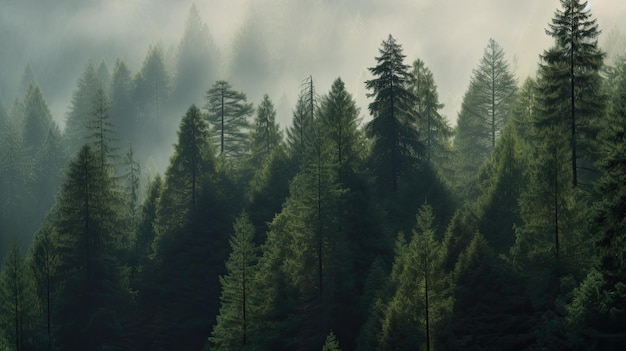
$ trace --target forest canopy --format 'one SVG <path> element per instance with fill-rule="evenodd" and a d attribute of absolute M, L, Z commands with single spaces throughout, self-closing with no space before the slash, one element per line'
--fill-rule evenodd
<path fill-rule="evenodd" d="M 304 74 L 292 88 L 297 99 L 290 108 L 289 123 L 282 125 L 276 110 L 285 100 L 239 78 L 226 79 L 219 74 L 222 61 L 270 86 L 279 67 L 248 65 L 238 54 L 248 51 L 269 55 L 270 48 L 255 41 L 257 22 L 249 21 L 236 36 L 233 56 L 220 53 L 198 7 L 191 5 L 181 39 L 173 54 L 160 43 L 151 43 L 139 68 L 134 69 L 120 56 L 110 68 L 105 61 L 86 60 L 74 83 L 64 127 L 56 121 L 32 67 L 27 63 L 14 102 L 0 101 L 0 348 L 10 350 L 521 350 L 623 350 L 626 346 L 626 48 L 612 56 L 597 43 L 605 34 L 587 1 L 560 0 L 543 33 L 552 43 L 539 54 L 535 75 L 518 78 L 503 44 L 488 36 L 468 80 L 454 127 L 446 115 L 432 62 L 408 53 L 401 37 L 389 33 L 369 55 L 368 76 L 359 82 L 368 99 L 363 107 L 337 68 L 336 77 L 327 87 L 312 74 Z"/>

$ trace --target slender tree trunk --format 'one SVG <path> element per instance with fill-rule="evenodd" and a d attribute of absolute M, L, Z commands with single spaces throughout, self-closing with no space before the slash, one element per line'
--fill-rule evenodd
<path fill-rule="evenodd" d="M 225 113 L 224 100 L 225 88 L 223 84 L 222 86 L 221 97 L 221 122 L 220 149 L 220 154 L 223 155 L 224 153 L 224 125 L 225 127 L 224 118 L 225 120 L 224 111 Z"/>
<path fill-rule="evenodd" d="M 572 51 L 570 59 L 570 80 L 571 84 L 570 88 L 571 100 L 571 141 L 572 165 L 573 183 L 573 187 L 577 187 L 578 183 L 577 174 L 577 159 L 576 130 L 575 107 L 575 92 L 574 90 L 575 86 L 574 63 L 573 46 Z M 574 44 L 572 39 L 572 45 Z"/>
<path fill-rule="evenodd" d="M 559 258 L 559 219 L 558 186 L 558 146 L 555 146 L 554 165 L 554 202 L 555 214 L 554 218 L 555 224 L 555 254 L 557 261 Z"/>
<path fill-rule="evenodd" d="M 247 344 L 247 314 L 246 297 L 247 299 L 246 292 L 246 269 L 245 271 L 246 265 L 246 253 L 245 248 L 242 252 L 242 298 L 243 302 L 242 306 L 243 310 L 243 346 L 245 347 Z M 245 246 L 244 242 L 239 245 Z"/>
<path fill-rule="evenodd" d="M 430 336 L 429 303 L 429 289 L 428 280 L 429 276 L 428 271 L 428 265 L 425 265 L 425 276 L 424 274 L 425 282 L 425 315 L 426 341 L 426 345 L 427 351 L 430 351 Z"/>
<path fill-rule="evenodd" d="M 495 54 L 492 47 L 492 61 L 491 65 L 492 71 L 491 98 L 492 120 L 491 136 L 492 142 L 492 150 L 495 149 L 496 129 L 496 124 L 495 91 L 495 86 L 496 82 L 495 75 Z"/>

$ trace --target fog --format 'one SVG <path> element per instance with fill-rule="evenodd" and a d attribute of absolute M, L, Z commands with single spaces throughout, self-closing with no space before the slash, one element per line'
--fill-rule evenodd
<path fill-rule="evenodd" d="M 553 43 L 544 31 L 556 8 L 560 7 L 558 0 L 491 0 L 471 1 L 449 0 L 304 0 L 300 1 L 280 0 L 195 0 L 200 15 L 207 24 L 221 58 L 218 70 L 220 77 L 231 81 L 236 89 L 247 93 L 249 100 L 257 104 L 263 93 L 268 93 L 278 108 L 278 120 L 283 128 L 289 124 L 301 81 L 313 75 L 318 95 L 325 93 L 335 78 L 340 76 L 361 107 L 363 118 L 368 118 L 366 93 L 363 82 L 369 78 L 367 67 L 373 66 L 382 40 L 391 34 L 403 45 L 407 65 L 419 57 L 432 69 L 439 88 L 440 100 L 445 104 L 444 113 L 453 126 L 473 69 L 477 66 L 489 38 L 494 38 L 503 48 L 520 82 L 535 73 L 540 53 Z M 192 2 L 185 0 L 68 0 L 51 2 L 0 0 L 0 38 L 4 47 L 0 52 L 0 95 L 8 108 L 16 97 L 21 98 L 19 83 L 26 61 L 30 64 L 56 121 L 63 126 L 76 81 L 90 59 L 96 65 L 104 59 L 111 71 L 117 57 L 126 60 L 133 74 L 138 71 L 150 44 L 161 43 L 171 67 Z M 626 18 L 626 3 L 616 0 L 592 0 L 589 5 L 603 32 L 622 31 L 620 25 Z M 255 45 L 237 56 L 233 43 L 247 34 L 247 40 Z M 230 63 L 236 56 L 241 63 L 235 67 Z"/>

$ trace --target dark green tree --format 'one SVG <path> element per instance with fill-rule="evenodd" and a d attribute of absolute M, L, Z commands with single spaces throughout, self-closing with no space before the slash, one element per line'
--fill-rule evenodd
<path fill-rule="evenodd" d="M 97 90 L 102 87 L 97 78 L 96 72 L 90 61 L 78 81 L 76 89 L 73 94 L 71 104 L 66 118 L 64 135 L 67 145 L 69 155 L 73 156 L 87 140 L 90 133 L 88 127 L 89 122 L 92 118 L 93 114 L 93 108 Z"/>
<path fill-rule="evenodd" d="M 265 94 L 262 101 L 257 108 L 254 126 L 250 136 L 250 155 L 253 165 L 258 168 L 262 163 L 268 159 L 273 151 L 282 144 L 283 135 L 279 125 L 275 122 L 276 115 L 276 111 L 272 102 L 267 94 Z"/>
<path fill-rule="evenodd" d="M 474 71 L 467 91 L 463 99 L 463 103 L 458 118 L 454 145 L 456 150 L 458 176 L 457 182 L 459 186 L 465 187 L 477 177 L 478 170 L 484 161 L 488 159 L 507 120 L 512 103 L 515 99 L 516 88 L 517 83 L 504 57 L 504 51 L 494 40 L 490 39 L 483 56 L 478 66 Z"/>
<path fill-rule="evenodd" d="M 159 211 L 159 231 L 164 234 L 182 226 L 192 213 L 192 210 L 196 208 L 200 191 L 201 176 L 215 170 L 215 163 L 209 139 L 209 133 L 207 124 L 199 109 L 193 104 L 187 111 L 181 121 L 178 133 L 178 142 L 175 146 L 175 151 L 165 176 L 165 186 L 161 195 Z"/>
<path fill-rule="evenodd" d="M 115 157 L 115 150 L 113 145 L 114 137 L 114 127 L 110 121 L 109 108 L 110 110 L 110 102 L 103 88 L 99 87 L 96 91 L 95 95 L 92 101 L 92 112 L 91 117 L 88 123 L 89 134 L 88 139 L 92 146 L 94 151 L 98 154 L 100 166 L 104 171 L 111 171 Z"/>
<path fill-rule="evenodd" d="M 5 339 L 7 344 L 2 346 L 12 349 L 19 350 L 28 350 L 37 347 L 36 331 L 37 313 L 39 307 L 31 272 L 29 271 L 23 255 L 19 246 L 15 242 L 9 250 L 4 259 L 0 276 L 0 317 L 0 339 Z"/>
<path fill-rule="evenodd" d="M 216 323 L 209 339 L 215 345 L 213 349 L 220 350 L 247 349 L 253 345 L 250 338 L 250 332 L 255 326 L 254 307 L 251 302 L 258 302 L 258 296 L 255 300 L 254 295 L 259 293 L 255 289 L 254 282 L 256 266 L 258 258 L 257 249 L 254 243 L 254 227 L 250 222 L 247 214 L 242 212 L 233 225 L 234 233 L 230 239 L 231 252 L 226 264 L 226 275 L 220 276 L 221 292 L 220 300 L 221 304 L 219 313 L 216 319 Z"/>
<path fill-rule="evenodd" d="M 320 99 L 319 114 L 319 129 L 321 133 L 325 134 L 328 143 L 330 143 L 332 162 L 337 164 L 339 174 L 338 179 L 342 182 L 346 175 L 355 172 L 361 156 L 364 141 L 359 129 L 359 109 L 351 95 L 346 91 L 344 82 L 339 78 L 334 81 L 329 93 Z"/>
<path fill-rule="evenodd" d="M 322 348 L 322 351 L 341 351 L 341 349 L 335 335 L 331 330 L 330 332 L 326 338 L 325 342 Z"/>
<path fill-rule="evenodd" d="M 67 350 L 97 349 L 119 345 L 122 331 L 119 321 L 119 313 L 124 306 L 125 293 L 120 286 L 116 263 L 111 254 L 114 247 L 118 217 L 114 201 L 112 180 L 106 170 L 102 170 L 99 155 L 86 144 L 69 164 L 66 179 L 58 199 L 58 215 L 55 221 L 55 229 L 59 263 L 57 270 L 59 287 L 56 291 L 59 297 L 53 308 L 54 332 L 54 345 Z"/>
<path fill-rule="evenodd" d="M 45 333 L 45 343 L 48 349 L 52 349 L 52 306 L 56 268 L 58 264 L 57 244 L 54 239 L 52 220 L 47 220 L 34 236 L 32 245 L 30 249 L 30 264 L 34 277 L 38 295 L 42 308 L 42 316 Z"/>
<path fill-rule="evenodd" d="M 592 167 L 594 155 L 597 119 L 602 116 L 605 100 L 600 88 L 600 79 L 599 72 L 603 63 L 604 53 L 598 48 L 597 38 L 601 33 L 598 29 L 597 20 L 592 17 L 591 11 L 587 9 L 588 1 L 572 0 L 560 0 L 562 9 L 557 9 L 546 33 L 555 39 L 555 45 L 541 55 L 539 75 L 545 80 L 546 86 L 541 95 L 550 123 L 557 125 L 559 129 L 568 129 L 571 173 L 571 182 L 575 188 L 579 184 L 578 174 L 580 169 Z M 583 163 L 578 163 L 579 157 Z"/>
<path fill-rule="evenodd" d="M 251 126 L 248 119 L 252 114 L 254 109 L 252 103 L 247 103 L 245 94 L 234 90 L 228 81 L 217 81 L 207 93 L 206 98 L 207 102 L 205 107 L 208 113 L 208 121 L 211 126 L 214 142 L 219 148 L 220 155 L 227 157 L 241 157 L 247 150 L 248 142 L 247 137 L 247 133 Z"/>
<path fill-rule="evenodd" d="M 398 178 L 403 175 L 411 174 L 416 165 L 418 159 L 423 158 L 423 146 L 419 141 L 419 136 L 416 126 L 418 115 L 414 108 L 417 99 L 409 87 L 410 76 L 409 67 L 403 63 L 405 56 L 402 52 L 402 48 L 390 34 L 388 39 L 382 42 L 382 46 L 379 50 L 380 56 L 376 57 L 377 65 L 368 69 L 375 78 L 366 82 L 366 88 L 371 91 L 367 95 L 375 99 L 368 106 L 372 119 L 366 126 L 367 134 L 373 141 L 372 156 L 373 171 L 380 186 L 395 192 L 398 187 Z"/>
<path fill-rule="evenodd" d="M 445 169 L 450 160 L 451 152 L 451 144 L 452 130 L 448 124 L 444 116 L 440 115 L 440 110 L 445 106 L 439 100 L 436 84 L 432 73 L 421 59 L 416 59 L 413 63 L 410 79 L 410 85 L 416 97 L 417 109 L 418 114 L 422 117 L 418 122 L 418 127 L 421 136 L 420 141 L 424 144 L 426 157 L 427 161 L 435 165 L 441 170 Z"/>
<path fill-rule="evenodd" d="M 292 158 L 301 159 L 307 146 L 311 142 L 313 131 L 313 116 L 309 113 L 310 107 L 306 102 L 304 95 L 300 94 L 297 101 L 295 109 L 293 111 L 292 124 L 286 131 L 286 141 Z"/>

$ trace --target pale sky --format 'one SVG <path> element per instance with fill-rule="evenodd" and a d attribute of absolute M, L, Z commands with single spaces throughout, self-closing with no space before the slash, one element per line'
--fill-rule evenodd
<path fill-rule="evenodd" d="M 361 107 L 361 113 L 367 121 L 369 116 L 363 81 L 370 79 L 366 68 L 374 65 L 380 43 L 391 33 L 403 47 L 407 64 L 420 57 L 434 74 L 441 102 L 445 104 L 444 113 L 453 126 L 473 69 L 477 66 L 489 39 L 493 37 L 502 47 L 520 83 L 529 75 L 534 76 L 540 54 L 553 43 L 544 32 L 556 9 L 561 6 L 558 0 L 224 0 L 194 0 L 224 58 L 230 56 L 230 44 L 240 26 L 250 17 L 260 21 L 267 46 L 281 71 L 271 81 L 253 82 L 234 88 L 247 92 L 250 102 L 258 103 L 262 92 L 267 92 L 279 108 L 278 119 L 283 127 L 289 125 L 300 82 L 312 74 L 319 94 L 327 93 L 334 79 L 340 76 Z M 27 0 L 33 6 L 21 5 L 10 0 L 0 0 L 3 9 L 0 18 L 6 27 L 14 28 L 22 34 L 19 45 L 23 59 L 31 59 L 36 76 L 50 75 L 58 69 L 51 61 L 68 47 L 76 52 L 82 61 L 72 66 L 62 78 L 54 77 L 58 85 L 41 84 L 55 119 L 62 124 L 76 80 L 89 58 L 97 63 L 103 57 L 111 70 L 117 57 L 125 58 L 134 73 L 138 70 L 150 44 L 160 42 L 166 50 L 173 50 L 180 39 L 192 0 L 92 0 L 76 8 L 69 6 L 58 11 L 61 19 L 48 18 L 46 13 L 38 13 L 37 1 Z M 590 8 L 604 34 L 599 43 L 611 30 L 623 31 L 622 23 L 626 23 L 626 0 L 591 0 Z M 86 53 L 73 46 L 75 42 L 91 44 Z M 226 62 L 221 69 L 226 80 L 233 75 Z M 23 65 L 13 69 L 20 72 Z"/>

